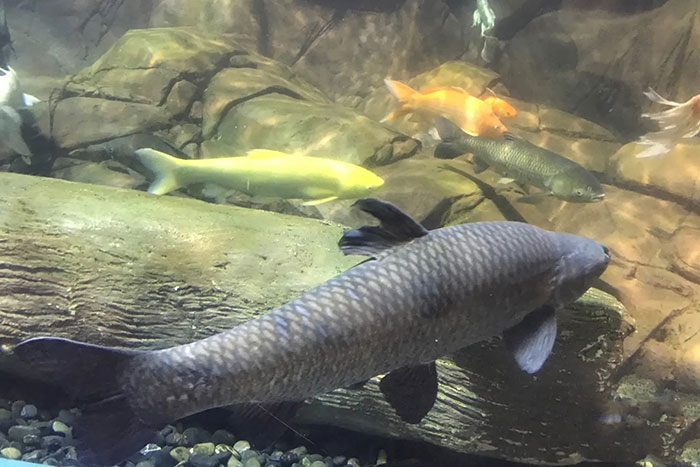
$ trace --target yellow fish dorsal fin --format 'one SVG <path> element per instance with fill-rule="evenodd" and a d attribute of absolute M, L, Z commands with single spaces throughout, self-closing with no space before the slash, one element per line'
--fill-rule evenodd
<path fill-rule="evenodd" d="M 253 159 L 263 159 L 284 157 L 288 155 L 282 152 L 273 150 L 265 149 L 254 149 L 246 152 L 246 157 Z"/>

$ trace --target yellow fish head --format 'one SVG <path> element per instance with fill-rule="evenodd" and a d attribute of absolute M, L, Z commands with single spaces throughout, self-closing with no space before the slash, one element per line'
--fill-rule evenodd
<path fill-rule="evenodd" d="M 384 180 L 380 177 L 369 170 L 363 168 L 358 166 L 344 177 L 341 185 L 341 190 L 343 197 L 351 198 L 364 196 L 375 190 L 384 184 Z"/>

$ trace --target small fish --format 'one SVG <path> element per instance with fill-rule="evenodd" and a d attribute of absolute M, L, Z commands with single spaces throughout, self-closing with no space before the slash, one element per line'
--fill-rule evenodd
<path fill-rule="evenodd" d="M 166 423 L 213 407 L 298 401 L 342 387 L 348 387 L 383 373 L 379 388 L 400 417 L 408 423 L 419 423 L 435 402 L 438 386 L 435 359 L 500 333 L 521 368 L 528 373 L 538 372 L 551 352 L 556 335 L 555 311 L 578 298 L 605 269 L 611 258 L 609 249 L 596 241 L 576 235 L 552 232 L 524 223 L 502 221 L 463 224 L 429 231 L 395 206 L 372 197 L 357 201 L 354 205 L 378 219 L 381 225 L 346 230 L 338 244 L 344 253 L 371 257 L 276 309 L 222 333 L 192 343 L 155 351 L 109 348 L 52 337 L 34 338 L 21 342 L 12 351 L 24 363 L 75 396 L 83 414 L 74 427 L 76 437 L 82 440 L 78 455 L 82 462 L 93 465 L 114 464 L 146 444 L 154 430 Z"/>
<path fill-rule="evenodd" d="M 385 117 L 382 121 L 387 121 L 415 111 L 423 111 L 435 117 L 442 116 L 454 122 L 466 133 L 472 135 L 499 138 L 508 130 L 494 113 L 491 105 L 478 98 L 473 96 L 461 88 L 457 87 L 442 87 L 426 89 L 417 91 L 398 81 L 384 79 L 391 94 L 399 101 L 399 108 Z"/>
<path fill-rule="evenodd" d="M 473 22 L 472 26 L 480 26 L 481 31 L 480 33 L 483 38 L 495 27 L 496 16 L 493 10 L 490 6 L 488 0 L 477 0 L 476 4 L 476 8 L 473 14 Z"/>
<path fill-rule="evenodd" d="M 23 138 L 21 130 L 22 124 L 22 119 L 18 112 L 12 107 L 5 105 L 0 105 L 0 160 L 5 159 L 19 153 L 27 164 L 31 164 L 31 151 L 25 142 Z"/>
<path fill-rule="evenodd" d="M 603 188 L 597 179 L 587 170 L 575 162 L 549 150 L 537 146 L 512 134 L 506 134 L 504 139 L 492 139 L 476 137 L 464 134 L 450 122 L 445 119 L 440 119 L 437 126 L 439 134 L 444 141 L 435 148 L 435 158 L 453 158 L 466 153 L 473 153 L 473 167 L 475 174 L 491 168 L 505 177 L 501 182 L 515 181 L 522 184 L 533 185 L 543 190 L 545 195 L 571 202 L 597 202 L 604 198 Z M 529 199 L 536 199 L 539 195 L 532 195 Z"/>
<path fill-rule="evenodd" d="M 135 152 L 141 163 L 154 173 L 155 179 L 148 189 L 149 193 L 161 195 L 191 184 L 200 183 L 236 190 L 255 196 L 271 196 L 275 197 L 312 200 L 303 204 L 310 206 L 341 198 L 356 198 L 364 196 L 384 183 L 383 179 L 365 168 L 345 162 L 324 158 L 287 154 L 277 151 L 262 149 L 256 149 L 248 152 L 246 156 L 183 160 L 150 148 L 142 148 Z"/>
<path fill-rule="evenodd" d="M 0 68 L 0 105 L 3 105 L 18 109 L 31 106 L 40 101 L 39 99 L 29 94 L 22 93 L 18 75 L 12 67 L 8 66 L 7 68 Z"/>
<path fill-rule="evenodd" d="M 672 108 L 661 112 L 641 114 L 644 117 L 656 121 L 661 129 L 644 135 L 638 140 L 642 144 L 650 146 L 635 157 L 640 158 L 653 157 L 669 153 L 680 140 L 693 137 L 700 132 L 700 93 L 683 103 L 674 102 L 666 99 L 650 88 L 644 95 L 652 101 Z"/>

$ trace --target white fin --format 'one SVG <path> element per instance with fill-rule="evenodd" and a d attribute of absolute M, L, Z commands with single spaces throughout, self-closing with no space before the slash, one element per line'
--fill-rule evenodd
<path fill-rule="evenodd" d="M 503 184 L 503 185 L 515 182 L 515 179 L 507 177 L 503 177 L 499 179 L 497 183 L 499 184 Z"/>
<path fill-rule="evenodd" d="M 135 151 L 136 155 L 144 166 L 154 174 L 155 178 L 148 189 L 148 193 L 159 195 L 166 194 L 181 187 L 180 181 L 176 178 L 177 170 L 184 161 L 171 156 L 165 153 L 149 148 L 143 148 Z"/>
<path fill-rule="evenodd" d="M 32 155 L 31 151 L 26 144 L 22 136 L 21 131 L 22 120 L 20 115 L 12 108 L 8 106 L 0 106 L 0 110 L 3 114 L 2 121 L 0 121 L 2 134 L 6 140 L 5 143 L 13 152 L 27 157 Z"/>
<path fill-rule="evenodd" d="M 284 157 L 288 155 L 286 153 L 274 150 L 264 149 L 254 149 L 246 152 L 246 157 L 253 159 L 264 159 Z"/>
<path fill-rule="evenodd" d="M 430 137 L 437 141 L 441 140 L 438 130 L 436 127 L 432 127 L 429 131 L 428 134 Z"/>
<path fill-rule="evenodd" d="M 654 157 L 666 154 L 673 148 L 674 144 L 672 144 L 670 148 L 666 145 L 658 143 L 649 146 L 645 150 L 640 153 L 636 155 L 636 158 L 647 158 Z"/>
<path fill-rule="evenodd" d="M 26 107 L 30 107 L 37 103 L 42 101 L 40 99 L 30 94 L 24 93 L 23 92 L 22 97 L 23 105 Z"/>
<path fill-rule="evenodd" d="M 329 197 L 313 200 L 306 202 L 303 203 L 302 206 L 314 206 L 334 200 L 338 199 L 338 196 L 329 196 Z"/>
<path fill-rule="evenodd" d="M 665 105 L 672 106 L 677 106 L 681 105 L 681 104 L 667 99 L 663 97 L 650 87 L 647 91 L 643 93 L 648 99 L 654 102 Z"/>

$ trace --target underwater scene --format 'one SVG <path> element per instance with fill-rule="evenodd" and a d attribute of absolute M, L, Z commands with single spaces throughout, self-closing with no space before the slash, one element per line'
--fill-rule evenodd
<path fill-rule="evenodd" d="M 700 467 L 700 0 L 0 0 L 0 467 L 58 466 L 95 467 L 520 467 L 529 466 Z"/>

